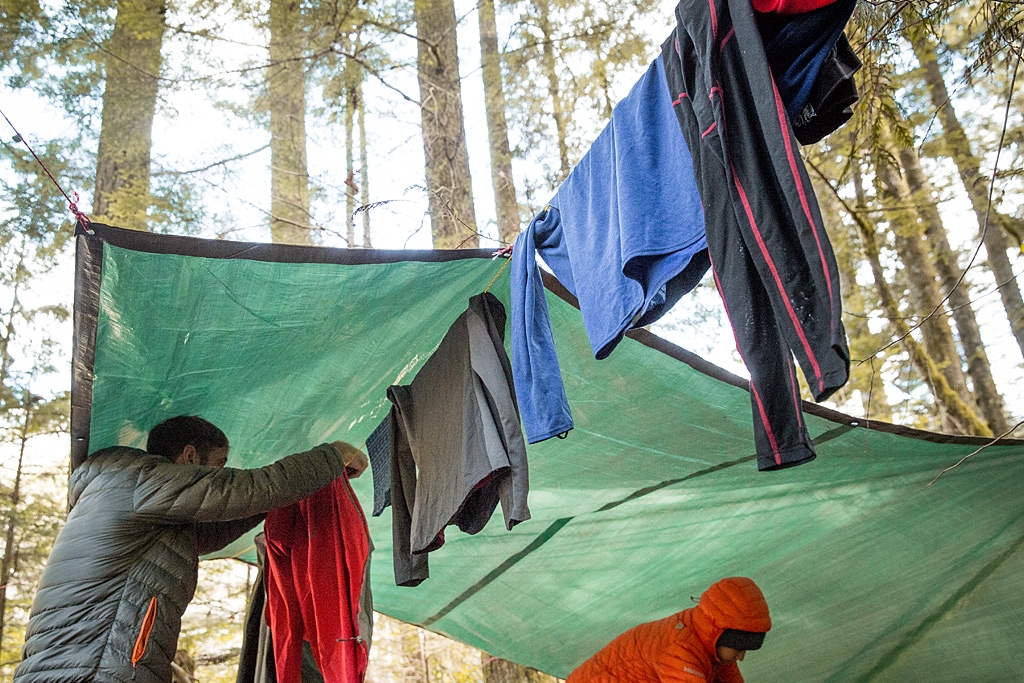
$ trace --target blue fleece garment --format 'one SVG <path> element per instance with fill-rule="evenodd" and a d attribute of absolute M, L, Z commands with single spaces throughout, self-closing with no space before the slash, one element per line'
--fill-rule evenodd
<path fill-rule="evenodd" d="M 834 3 L 806 13 L 786 16 L 785 22 L 774 37 L 766 42 L 765 53 L 780 95 L 791 118 L 798 116 L 804 108 L 823 64 L 837 42 L 852 14 L 856 5 L 856 0 L 838 0 Z"/>
<path fill-rule="evenodd" d="M 690 154 L 675 116 L 661 59 L 657 59 L 613 111 L 611 120 L 553 197 L 549 208 L 539 214 L 517 240 L 513 252 L 511 281 L 512 361 L 516 393 L 528 443 L 535 443 L 570 430 L 573 424 L 559 371 L 543 284 L 534 254 L 538 253 L 561 283 L 577 297 L 595 358 L 607 358 L 628 329 L 652 323 L 697 284 L 709 265 L 703 215 Z"/>
<path fill-rule="evenodd" d="M 514 386 L 527 443 L 535 443 L 569 431 L 574 425 L 561 377 L 541 274 L 536 261 L 534 234 L 536 224 L 548 221 L 558 224 L 559 218 L 557 210 L 549 208 L 537 216 L 517 238 L 514 246 L 511 267 L 511 298 L 510 302 L 511 334 L 511 358 Z"/>

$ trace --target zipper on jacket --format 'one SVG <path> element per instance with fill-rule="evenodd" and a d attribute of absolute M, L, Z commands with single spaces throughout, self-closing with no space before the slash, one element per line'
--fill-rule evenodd
<path fill-rule="evenodd" d="M 137 672 L 138 663 L 145 654 L 150 636 L 155 622 L 157 607 L 157 597 L 153 596 L 151 599 L 142 623 L 139 634 L 135 643 L 132 653 L 131 661 L 133 672 L 132 670 L 131 680 L 135 681 Z"/>

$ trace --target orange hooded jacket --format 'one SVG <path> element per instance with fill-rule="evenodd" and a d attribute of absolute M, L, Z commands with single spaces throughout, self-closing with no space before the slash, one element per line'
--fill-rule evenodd
<path fill-rule="evenodd" d="M 770 631 L 771 621 L 767 604 L 761 591 L 750 578 L 732 577 L 718 581 L 702 594 L 698 605 L 663 619 L 638 625 L 617 637 L 579 667 L 567 678 L 566 683 L 744 683 L 737 664 L 719 662 L 715 645 L 725 629 L 761 632 Z"/>

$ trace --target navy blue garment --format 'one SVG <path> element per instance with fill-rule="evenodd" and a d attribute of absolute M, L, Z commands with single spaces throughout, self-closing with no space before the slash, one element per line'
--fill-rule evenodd
<path fill-rule="evenodd" d="M 823 63 L 812 88 L 807 102 L 799 113 L 791 118 L 795 135 L 801 144 L 808 145 L 817 142 L 849 121 L 853 115 L 853 106 L 859 98 L 854 76 L 863 65 L 843 32 Z"/>
<path fill-rule="evenodd" d="M 594 355 L 598 360 L 608 357 L 628 329 L 653 323 L 698 282 L 708 268 L 703 213 L 687 146 L 675 117 L 662 63 L 658 58 L 613 111 L 611 120 L 557 191 L 548 208 L 539 214 L 515 243 L 512 265 L 512 351 L 514 382 L 528 443 L 534 443 L 569 430 L 572 424 L 555 353 L 545 295 L 534 253 L 538 253 L 562 284 L 577 297 Z"/>
<path fill-rule="evenodd" d="M 380 516 L 391 503 L 391 452 L 392 448 L 390 412 L 366 439 L 366 448 L 372 474 L 374 491 L 373 516 Z"/>
<path fill-rule="evenodd" d="M 778 469 L 811 461 L 816 455 L 805 426 L 793 359 L 795 354 L 815 400 L 823 400 L 846 383 L 849 373 L 849 352 L 842 322 L 838 267 L 783 102 L 769 70 L 750 0 L 681 0 L 676 9 L 677 26 L 662 51 L 680 125 L 692 154 L 706 214 L 707 236 L 715 276 L 742 356 L 749 371 L 755 442 L 759 470 Z"/>
<path fill-rule="evenodd" d="M 764 42 L 765 53 L 781 97 L 791 118 L 797 117 L 808 102 L 813 87 L 826 60 L 832 52 L 854 10 L 857 0 L 838 0 L 833 3 L 807 13 L 793 15 L 757 14 L 758 26 Z"/>

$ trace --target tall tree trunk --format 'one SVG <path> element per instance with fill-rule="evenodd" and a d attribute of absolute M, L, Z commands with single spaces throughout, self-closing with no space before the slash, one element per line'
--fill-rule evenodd
<path fill-rule="evenodd" d="M 900 312 L 897 299 L 892 292 L 887 281 L 881 264 L 880 253 L 876 238 L 876 227 L 866 220 L 861 212 L 852 207 L 830 186 L 831 193 L 853 220 L 861 239 L 861 243 L 872 273 L 882 306 L 895 336 L 900 339 L 899 344 L 905 350 L 918 373 L 945 414 L 950 417 L 958 433 L 992 436 L 991 432 L 973 409 L 964 402 L 962 396 L 952 389 L 937 365 L 922 345 L 911 336 L 911 330 Z M 855 184 L 858 190 L 858 203 L 862 205 L 860 184 L 855 174 Z"/>
<path fill-rule="evenodd" d="M 948 323 L 946 309 L 939 305 L 941 298 L 937 281 L 937 275 L 924 241 L 923 231 L 911 209 L 899 207 L 910 203 L 909 191 L 896 169 L 883 162 L 875 163 L 875 171 L 880 181 L 882 197 L 891 210 L 889 216 L 896 248 L 909 284 L 908 293 L 915 315 L 926 316 L 935 310 L 934 314 L 919 325 L 926 351 L 944 376 L 951 389 L 962 397 L 965 404 L 973 408 L 969 390 L 962 369 L 962 363 Z M 960 427 L 953 416 L 942 410 L 943 429 L 951 432 Z M 940 409 L 945 407 L 940 401 Z"/>
<path fill-rule="evenodd" d="M 346 176 L 346 246 L 353 249 L 356 245 L 355 240 L 355 211 L 356 199 L 359 189 L 355 181 L 354 152 L 354 122 L 357 104 L 354 85 L 350 82 L 346 87 L 345 122 Z"/>
<path fill-rule="evenodd" d="M 862 262 L 862 254 L 856 232 L 845 227 L 840 217 L 841 208 L 826 185 L 826 181 L 815 174 L 811 178 L 825 224 L 829 229 L 840 275 L 840 289 L 843 293 L 844 320 L 851 356 L 854 361 L 848 383 L 831 399 L 841 405 L 855 390 L 859 395 L 866 419 L 893 422 L 892 410 L 879 371 L 882 361 L 861 363 L 859 359 L 870 359 L 879 347 L 887 342 L 882 336 L 871 331 L 867 314 L 877 309 L 877 294 L 873 289 L 858 282 L 856 273 Z"/>
<path fill-rule="evenodd" d="M 510 661 L 491 656 L 486 653 L 481 652 L 483 677 L 485 683 L 554 683 L 559 680 L 554 677 Z"/>
<path fill-rule="evenodd" d="M 370 222 L 370 212 L 366 208 L 369 204 L 369 189 L 368 154 L 365 118 L 365 103 L 363 98 L 362 87 L 363 74 L 360 69 L 360 78 L 356 86 L 358 105 L 359 129 L 360 188 L 361 193 L 360 198 L 361 206 L 365 208 L 362 212 L 363 240 L 362 247 L 367 248 L 372 248 Z"/>
<path fill-rule="evenodd" d="M 3 333 L 0 337 L 0 389 L 7 387 L 12 365 L 15 359 L 11 351 L 11 346 L 14 341 L 16 316 L 25 312 L 21 305 L 19 294 L 22 283 L 21 278 L 15 278 L 11 286 L 11 306 L 7 313 L 7 318 L 4 324 Z M 21 239 L 21 246 L 18 252 L 18 262 L 14 272 L 21 271 L 25 266 L 25 250 L 27 238 L 23 233 Z"/>
<path fill-rule="evenodd" d="M 162 59 L 161 50 L 166 27 L 166 4 L 164 0 L 118 0 L 114 30 L 103 48 L 106 58 L 101 130 L 99 140 L 92 216 L 95 220 L 137 230 L 146 230 L 147 210 L 150 203 L 150 168 L 153 125 Z"/>
<path fill-rule="evenodd" d="M 456 248 L 460 246 L 477 246 L 476 225 L 461 96 L 456 31 L 456 18 L 453 0 L 414 0 L 414 14 L 417 27 L 418 49 L 418 75 L 427 189 L 434 248 Z"/>
<path fill-rule="evenodd" d="M 958 283 L 961 276 L 955 253 L 948 241 L 946 231 L 936 204 L 936 196 L 921 166 L 917 151 L 913 148 L 903 148 L 899 155 L 914 205 L 924 224 L 926 236 L 930 242 L 935 263 L 944 291 L 948 293 L 948 300 L 967 363 L 967 371 L 972 382 L 977 403 L 987 423 L 997 433 L 1004 433 L 1008 427 L 1002 398 L 995 384 L 987 354 L 970 299 L 970 288 L 966 281 Z"/>
<path fill-rule="evenodd" d="M 270 0 L 269 13 L 270 36 L 267 81 L 269 95 L 271 146 L 271 209 L 270 224 L 272 240 L 276 243 L 313 244 L 310 227 L 309 188 L 306 149 L 305 114 L 305 89 L 306 79 L 302 51 L 305 41 L 300 0 Z"/>
<path fill-rule="evenodd" d="M 19 440 L 20 446 L 14 482 L 10 498 L 10 511 L 7 524 L 3 557 L 0 563 L 0 643 L 3 643 L 3 635 L 6 624 L 6 595 L 8 584 L 12 575 L 15 557 L 15 535 L 17 524 L 17 515 L 20 502 L 20 488 L 25 448 L 28 437 L 29 424 L 31 417 L 33 402 L 31 396 L 26 396 L 24 401 L 25 407 L 25 416 Z"/>
<path fill-rule="evenodd" d="M 520 230 L 518 208 L 513 175 L 505 109 L 506 105 L 501 72 L 501 57 L 498 47 L 494 0 L 480 0 L 478 7 L 482 71 L 485 95 L 485 103 L 491 162 L 491 180 L 495 198 L 498 233 L 500 241 L 511 245 Z"/>
<path fill-rule="evenodd" d="M 939 67 L 934 46 L 924 31 L 907 31 L 917 59 L 921 65 L 930 98 L 944 129 L 944 141 L 947 155 L 954 161 L 977 218 L 986 252 L 989 266 L 995 277 L 1006 314 L 1022 355 L 1024 355 L 1024 302 L 1007 253 L 1007 234 L 1019 245 L 1024 239 L 1024 220 L 1008 217 L 989 207 L 987 179 L 980 174 L 980 162 L 971 150 L 968 139 L 953 107 Z"/>
<path fill-rule="evenodd" d="M 562 181 L 568 176 L 571 169 L 568 156 L 568 148 L 566 128 L 566 118 L 560 91 L 555 59 L 553 36 L 550 21 L 548 0 L 537 0 L 539 11 L 538 26 L 541 32 L 542 48 L 542 62 L 552 103 L 552 111 L 555 124 L 559 155 L 560 171 L 558 180 Z"/>

